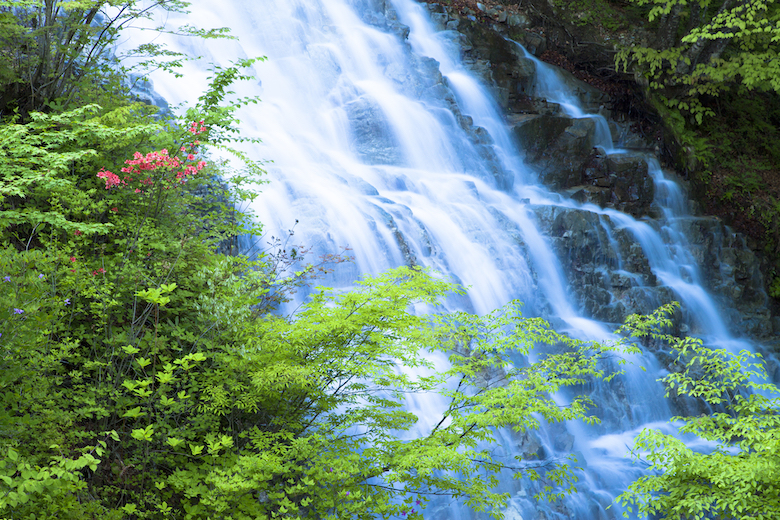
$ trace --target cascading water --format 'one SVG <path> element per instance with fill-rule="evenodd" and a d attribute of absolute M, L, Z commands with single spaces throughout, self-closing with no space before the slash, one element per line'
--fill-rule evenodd
<path fill-rule="evenodd" d="M 590 224 L 610 265 L 599 272 L 602 278 L 623 280 L 632 298 L 647 300 L 648 309 L 663 302 L 649 285 L 662 286 L 682 301 L 696 328 L 725 342 L 734 342 L 716 304 L 702 287 L 695 260 L 686 253 L 685 234 L 676 221 L 686 218 L 677 186 L 665 179 L 656 161 L 649 165 L 660 195 L 655 200 L 666 216 L 654 225 L 615 211 L 562 198 L 533 183 L 534 172 L 525 166 L 495 102 L 460 62 L 459 54 L 432 27 L 423 6 L 410 0 L 263 0 L 256 2 L 192 2 L 196 26 L 229 26 L 238 41 L 186 48 L 182 42 L 171 42 L 185 52 L 213 62 L 263 55 L 269 60 L 255 68 L 259 83 L 238 93 L 261 96 L 263 102 L 242 115 L 244 134 L 261 138 L 264 144 L 246 150 L 255 158 L 268 160 L 269 181 L 254 209 L 269 236 L 283 237 L 295 224 L 295 242 L 310 246 L 316 254 L 338 253 L 343 246 L 351 247 L 354 264 L 340 264 L 324 283 L 347 288 L 360 273 L 375 273 L 404 263 L 430 266 L 468 287 L 467 297 L 448 303 L 450 307 L 484 314 L 516 298 L 526 302 L 526 312 L 548 318 L 557 328 L 584 339 L 608 339 L 610 328 L 582 310 L 550 234 L 552 220 L 576 215 Z M 619 510 L 608 505 L 642 471 L 624 458 L 633 437 L 644 426 L 665 427 L 670 411 L 657 380 L 664 372 L 653 355 L 634 356 L 625 375 L 592 390 L 602 424 L 591 429 L 578 424 L 548 426 L 536 437 L 519 438 L 501 431 L 507 456 L 532 452 L 548 457 L 574 453 L 582 467 L 580 493 L 559 505 L 537 504 L 530 498 L 535 492 L 531 482 L 506 480 L 500 490 L 512 493 L 508 518 L 613 518 Z M 157 90 L 171 102 L 194 101 L 205 85 L 206 71 L 187 65 L 187 83 L 156 80 Z M 546 65 L 538 62 L 539 95 L 561 105 L 571 117 L 597 117 L 583 112 Z M 625 244 L 642 251 L 658 284 L 652 285 L 626 267 Z M 425 512 L 427 518 L 479 518 L 460 506 L 438 502 Z M 596 142 L 609 154 L 616 153 L 606 121 L 597 118 Z M 432 415 L 437 403 L 409 403 L 421 416 Z"/>

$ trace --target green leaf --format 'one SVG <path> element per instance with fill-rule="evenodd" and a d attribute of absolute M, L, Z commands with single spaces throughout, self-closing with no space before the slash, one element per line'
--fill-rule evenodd
<path fill-rule="evenodd" d="M 134 408 L 125 412 L 122 416 L 123 417 L 127 417 L 136 418 L 141 417 L 146 415 L 146 413 L 141 411 L 141 406 Z"/>
<path fill-rule="evenodd" d="M 13 448 L 9 448 L 8 451 L 8 457 L 11 461 L 15 462 L 18 460 L 19 456 L 18 452 Z"/>

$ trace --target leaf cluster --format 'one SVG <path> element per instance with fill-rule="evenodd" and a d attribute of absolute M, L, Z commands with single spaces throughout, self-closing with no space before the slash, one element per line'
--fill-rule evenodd
<path fill-rule="evenodd" d="M 638 5 L 651 5 L 648 15 L 649 20 L 656 23 L 656 39 L 650 46 L 634 46 L 621 49 L 616 56 L 616 65 L 625 69 L 631 68 L 641 72 L 648 80 L 650 88 L 660 92 L 672 107 L 677 107 L 700 124 L 704 117 L 715 114 L 709 106 L 709 99 L 727 91 L 739 91 L 780 92 L 780 6 L 773 0 L 727 0 L 723 1 L 703 0 L 631 0 Z"/>
<path fill-rule="evenodd" d="M 635 510 L 640 514 L 666 519 L 740 518 L 776 518 L 780 513 L 780 483 L 776 469 L 780 460 L 778 440 L 780 433 L 780 417 L 777 412 L 780 399 L 771 396 L 779 391 L 774 385 L 763 383 L 767 376 L 759 355 L 744 351 L 736 353 L 706 347 L 696 338 L 673 338 L 654 329 L 647 333 L 669 342 L 678 355 L 677 360 L 683 368 L 664 377 L 669 395 L 686 396 L 704 401 L 714 410 L 708 415 L 676 417 L 671 421 L 681 423 L 680 434 L 705 441 L 707 447 L 703 450 L 690 449 L 681 438 L 654 430 L 646 429 L 637 437 L 632 451 L 635 458 L 645 461 L 655 473 L 638 479 L 617 499 L 626 509 L 626 516 Z"/>

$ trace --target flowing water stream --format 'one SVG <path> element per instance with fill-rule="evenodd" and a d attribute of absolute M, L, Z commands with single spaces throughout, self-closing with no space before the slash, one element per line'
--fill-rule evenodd
<path fill-rule="evenodd" d="M 748 344 L 733 337 L 718 305 L 703 287 L 696 261 L 689 253 L 682 222 L 688 218 L 682 193 L 663 173 L 655 158 L 648 157 L 663 218 L 655 222 L 640 221 L 620 212 L 567 200 L 535 183 L 536 173 L 524 163 L 499 108 L 486 89 L 461 63 L 459 55 L 434 29 L 423 6 L 411 0 L 274 0 L 206 2 L 195 0 L 189 20 L 203 27 L 228 26 L 239 40 L 230 42 L 172 41 L 172 45 L 189 54 L 204 56 L 203 62 L 226 63 L 241 57 L 267 56 L 269 60 L 256 66 L 257 84 L 240 86 L 239 95 L 259 95 L 263 102 L 242 112 L 242 132 L 264 142 L 246 149 L 253 158 L 267 160 L 269 182 L 253 208 L 269 236 L 286 237 L 294 227 L 294 243 L 309 245 L 315 254 L 338 253 L 342 247 L 350 247 L 355 263 L 341 264 L 323 283 L 347 289 L 361 273 L 376 273 L 403 264 L 427 265 L 467 287 L 467 296 L 448 303 L 453 308 L 484 314 L 516 298 L 525 302 L 527 314 L 544 316 L 558 328 L 583 339 L 608 339 L 611 328 L 583 309 L 567 276 L 571 272 L 549 238 L 550 222 L 558 215 L 586 215 L 601 240 L 598 253 L 609 259 L 600 274 L 607 279 L 625 278 L 635 296 L 660 305 L 659 286 L 682 302 L 690 328 L 734 349 Z M 653 355 L 634 356 L 625 375 L 592 391 L 602 423 L 595 427 L 572 424 L 545 427 L 537 437 L 522 438 L 500 431 L 506 456 L 532 451 L 545 457 L 573 454 L 582 467 L 580 493 L 559 505 L 535 503 L 532 483 L 506 478 L 500 489 L 512 493 L 508 519 L 596 519 L 620 517 L 620 510 L 609 503 L 643 470 L 624 457 L 635 433 L 648 426 L 672 430 L 666 422 L 672 414 L 656 379 L 665 373 Z M 620 153 L 603 118 L 585 113 L 548 66 L 537 62 L 537 94 L 559 103 L 570 116 L 596 118 L 596 141 L 608 153 Z M 206 68 L 188 64 L 185 82 L 155 78 L 155 89 L 171 103 L 196 100 L 206 83 Z M 619 243 L 629 240 L 642 250 L 657 283 L 651 284 L 628 269 Z M 436 502 L 425 512 L 426 518 L 481 518 L 456 503 Z M 434 415 L 438 403 L 417 401 L 409 406 L 421 416 Z"/>

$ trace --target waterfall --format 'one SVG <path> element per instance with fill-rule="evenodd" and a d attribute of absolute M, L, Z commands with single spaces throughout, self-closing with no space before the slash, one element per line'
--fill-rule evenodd
<path fill-rule="evenodd" d="M 200 63 L 224 63 L 243 57 L 267 56 L 269 60 L 255 66 L 256 84 L 236 86 L 239 96 L 259 95 L 263 102 L 241 113 L 243 134 L 262 139 L 262 144 L 244 147 L 250 157 L 267 161 L 268 181 L 253 208 L 269 237 L 286 237 L 293 228 L 295 243 L 311 247 L 314 255 L 336 253 L 348 246 L 356 261 L 339 265 L 322 283 L 347 289 L 361 273 L 376 273 L 403 264 L 427 265 L 468 288 L 466 297 L 447 302 L 451 308 L 484 314 L 516 298 L 526 302 L 526 313 L 545 317 L 559 330 L 584 339 L 609 339 L 612 321 L 584 305 L 559 247 L 567 237 L 551 237 L 553 221 L 577 219 L 598 242 L 594 255 L 604 258 L 604 266 L 587 275 L 622 288 L 627 298 L 648 310 L 671 298 L 681 300 L 691 328 L 718 343 L 741 346 L 723 317 L 720 306 L 704 288 L 696 259 L 689 253 L 682 221 L 688 218 L 680 190 L 650 157 L 649 169 L 657 188 L 656 203 L 662 214 L 657 222 L 642 221 L 618 211 L 569 200 L 537 184 L 535 171 L 525 164 L 495 100 L 462 63 L 448 36 L 434 30 L 425 7 L 411 0 L 275 0 L 208 2 L 196 0 L 186 21 L 203 27 L 229 26 L 237 41 L 212 42 L 172 40 L 170 45 L 190 55 L 204 56 Z M 588 428 L 580 424 L 546 425 L 537 437 L 521 438 L 499 431 L 508 457 L 531 449 L 548 456 L 573 454 L 581 471 L 580 493 L 557 505 L 533 502 L 534 485 L 526 480 L 502 482 L 501 491 L 512 493 L 507 518 L 595 519 L 620 517 L 619 507 L 608 508 L 615 496 L 643 471 L 625 458 L 634 435 L 647 426 L 673 430 L 666 422 L 672 414 L 657 379 L 666 373 L 653 354 L 632 357 L 625 375 L 591 390 L 602 425 Z M 537 94 L 561 105 L 570 117 L 596 119 L 596 142 L 609 154 L 620 154 L 603 119 L 588 113 L 564 90 L 555 70 L 537 61 Z M 206 84 L 207 70 L 191 62 L 184 67 L 186 82 L 154 77 L 156 90 L 172 103 L 195 101 Z M 425 518 L 484 518 L 456 504 L 433 502 Z M 419 415 L 432 415 L 436 402 L 409 403 Z M 601 310 L 617 309 L 622 303 L 609 293 Z M 640 262 L 650 267 L 645 275 L 626 264 Z M 629 258 L 628 250 L 644 255 Z"/>

